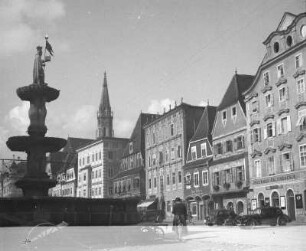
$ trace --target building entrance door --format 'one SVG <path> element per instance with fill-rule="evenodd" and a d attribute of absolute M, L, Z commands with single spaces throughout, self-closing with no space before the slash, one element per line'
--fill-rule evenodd
<path fill-rule="evenodd" d="M 295 207 L 294 194 L 292 190 L 291 189 L 287 191 L 287 204 L 288 216 L 289 216 L 291 220 L 295 220 Z"/>

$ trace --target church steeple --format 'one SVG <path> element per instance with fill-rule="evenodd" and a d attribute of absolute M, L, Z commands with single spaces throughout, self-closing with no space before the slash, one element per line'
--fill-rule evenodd
<path fill-rule="evenodd" d="M 97 133 L 97 138 L 108 137 L 113 137 L 113 116 L 110 104 L 109 97 L 106 72 L 104 72 L 104 78 L 102 92 L 101 99 L 98 112 L 97 115 L 98 126 Z"/>

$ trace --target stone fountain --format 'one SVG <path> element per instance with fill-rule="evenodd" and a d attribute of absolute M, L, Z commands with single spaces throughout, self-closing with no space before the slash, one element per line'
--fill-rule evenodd
<path fill-rule="evenodd" d="M 49 87 L 45 80 L 44 68 L 46 62 L 50 61 L 51 56 L 45 56 L 42 60 L 42 47 L 38 46 L 34 62 L 33 75 L 33 83 L 27 86 L 21 87 L 17 89 L 17 95 L 21 100 L 30 102 L 30 106 L 28 114 L 30 122 L 27 132 L 30 136 L 18 136 L 10 137 L 6 143 L 9 149 L 13 151 L 27 152 L 27 172 L 25 176 L 14 184 L 18 187 L 21 188 L 25 197 L 44 196 L 48 196 L 48 190 L 56 185 L 56 180 L 50 178 L 46 173 L 46 153 L 51 152 L 56 152 L 65 146 L 66 140 L 61 138 L 49 137 L 45 137 L 47 130 L 45 123 L 45 120 L 47 112 L 45 102 L 50 102 L 57 99 L 59 95 L 59 90 Z M 46 39 L 46 49 L 50 52 L 50 45 Z M 52 55 L 52 46 L 50 54 Z"/>

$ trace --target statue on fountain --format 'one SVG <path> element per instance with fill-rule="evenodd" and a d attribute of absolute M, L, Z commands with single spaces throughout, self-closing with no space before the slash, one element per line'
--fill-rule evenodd
<path fill-rule="evenodd" d="M 44 72 L 45 61 L 41 59 L 42 53 L 42 48 L 41 46 L 37 46 L 37 52 L 35 56 L 33 71 L 33 84 L 43 84 L 45 83 L 44 80 L 45 77 Z"/>

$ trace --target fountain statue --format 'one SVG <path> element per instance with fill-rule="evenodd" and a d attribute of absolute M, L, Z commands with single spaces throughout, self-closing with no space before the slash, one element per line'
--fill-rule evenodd
<path fill-rule="evenodd" d="M 27 131 L 30 136 L 18 136 L 10 137 L 6 143 L 10 150 L 15 151 L 27 152 L 27 171 L 26 175 L 15 183 L 17 187 L 21 188 L 25 197 L 42 196 L 48 196 L 48 190 L 56 185 L 56 180 L 50 178 L 46 173 L 46 153 L 51 152 L 56 152 L 65 146 L 66 140 L 61 138 L 49 137 L 45 137 L 47 130 L 45 123 L 45 120 L 47 112 L 45 104 L 46 102 L 50 102 L 57 99 L 59 95 L 59 90 L 49 87 L 45 80 L 45 74 L 44 72 L 45 62 L 50 61 L 50 56 L 44 55 L 44 59 L 42 59 L 42 47 L 37 45 L 37 51 L 34 62 L 33 75 L 33 83 L 27 86 L 21 87 L 17 89 L 17 95 L 21 100 L 30 102 L 30 106 L 28 114 L 30 120 L 30 124 Z M 46 36 L 46 49 L 52 55 L 52 48 L 48 42 Z"/>

